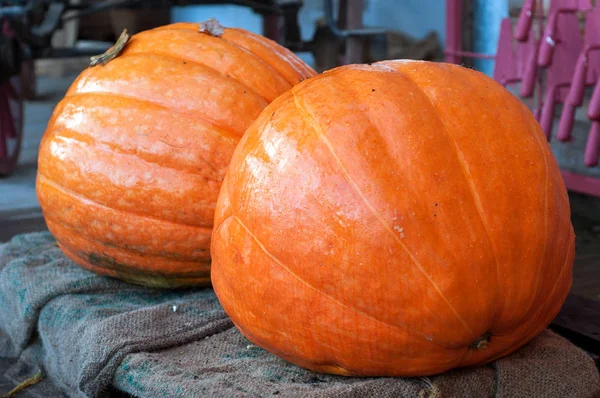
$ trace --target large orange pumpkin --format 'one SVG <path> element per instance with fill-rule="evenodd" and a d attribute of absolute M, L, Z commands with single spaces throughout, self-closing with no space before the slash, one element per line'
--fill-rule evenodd
<path fill-rule="evenodd" d="M 570 288 L 574 246 L 568 198 L 558 168 L 544 136 L 529 110 L 506 90 L 479 72 L 452 65 L 409 61 L 388 61 L 368 66 L 343 66 L 300 84 L 273 102 L 249 129 L 235 151 L 217 203 L 212 246 L 212 280 L 220 302 L 240 330 L 256 344 L 296 364 L 318 371 L 349 375 L 430 375 L 457 367 L 485 363 L 512 352 L 543 330 L 558 312 Z"/>
<path fill-rule="evenodd" d="M 239 29 L 225 29 L 211 22 L 201 27 L 209 32 L 200 33 L 198 24 L 173 24 L 134 35 L 116 58 L 104 65 L 88 68 L 78 77 L 54 111 L 40 146 L 37 193 L 48 226 L 64 252 L 78 264 L 99 273 L 146 285 L 169 286 L 209 283 L 210 273 L 210 241 L 216 199 L 230 158 L 240 137 L 268 103 L 303 79 L 315 73 L 288 50 L 265 38 Z"/>

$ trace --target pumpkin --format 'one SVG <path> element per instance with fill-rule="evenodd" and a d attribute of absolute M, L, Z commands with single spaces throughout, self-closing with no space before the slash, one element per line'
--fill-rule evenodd
<path fill-rule="evenodd" d="M 210 280 L 210 242 L 215 204 L 229 160 L 240 137 L 268 103 L 303 79 L 313 75 L 314 71 L 288 50 L 261 36 L 239 29 L 225 29 L 213 21 L 202 24 L 178 23 L 143 32 L 132 37 L 121 52 L 116 55 L 127 39 L 122 37 L 113 50 L 95 60 L 105 64 L 85 69 L 71 86 L 63 99 L 56 107 L 41 142 L 37 180 L 37 194 L 47 225 L 65 254 L 82 267 L 138 284 L 157 286 L 208 284 Z"/>
<path fill-rule="evenodd" d="M 485 75 L 455 65 L 401 60 L 340 67 L 298 85 L 270 104 L 250 127 L 234 152 L 217 204 L 211 252 L 213 286 L 224 309 L 243 334 L 255 344 L 295 364 L 318 372 L 364 376 L 421 376 L 439 373 L 453 368 L 487 363 L 516 350 L 542 331 L 557 314 L 570 288 L 574 249 L 574 237 L 567 194 L 560 173 L 544 135 L 530 111 L 518 99 Z"/>

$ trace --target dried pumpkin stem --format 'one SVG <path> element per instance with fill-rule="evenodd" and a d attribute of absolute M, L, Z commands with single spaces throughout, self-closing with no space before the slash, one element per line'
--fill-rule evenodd
<path fill-rule="evenodd" d="M 429 378 L 426 377 L 422 379 L 422 380 L 426 386 L 427 387 L 421 390 L 420 391 L 418 397 L 421 398 L 442 398 L 442 393 L 438 386 L 434 385 Z"/>
<path fill-rule="evenodd" d="M 441 398 L 442 396 L 441 390 L 436 386 L 431 386 L 430 388 L 424 389 L 419 392 L 419 398 Z"/>
<path fill-rule="evenodd" d="M 127 31 L 127 29 L 124 29 L 114 46 L 107 50 L 105 53 L 91 57 L 90 67 L 93 67 L 97 65 L 104 65 L 109 62 L 120 54 L 129 40 L 130 36 Z"/>
<path fill-rule="evenodd" d="M 225 27 L 223 27 L 215 18 L 211 18 L 206 21 L 199 24 L 199 32 L 208 34 L 216 37 L 220 37 L 225 31 Z"/>
<path fill-rule="evenodd" d="M 41 372 L 40 372 L 20 383 L 13 389 L 4 395 L 3 394 L 3 398 L 9 398 L 13 396 L 20 391 L 25 389 L 26 388 L 38 383 L 39 382 L 43 379 L 43 376 Z"/>
<path fill-rule="evenodd" d="M 478 350 L 486 348 L 489 344 L 491 335 L 489 333 L 485 333 L 485 334 L 477 338 L 469 347 L 473 350 Z"/>

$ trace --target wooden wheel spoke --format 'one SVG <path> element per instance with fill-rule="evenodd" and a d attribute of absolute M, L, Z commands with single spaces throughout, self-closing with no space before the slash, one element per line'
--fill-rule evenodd
<path fill-rule="evenodd" d="M 6 82 L 2 87 L 0 91 L 0 112 L 2 116 L 2 135 L 6 138 L 16 139 L 16 134 L 12 112 L 9 99 L 10 93 L 10 83 Z"/>
<path fill-rule="evenodd" d="M 0 131 L 0 163 L 3 159 L 8 157 L 8 152 L 7 145 L 6 140 L 7 142 L 7 135 L 4 130 L 4 126 L 3 127 Z M 4 119 L 5 121 L 4 115 L 2 118 L 2 124 L 3 126 L 5 124 Z"/>
<path fill-rule="evenodd" d="M 0 175 L 6 175 L 12 172 L 16 166 L 19 154 L 23 116 L 22 102 L 17 89 L 12 84 L 10 80 L 0 86 Z"/>
<path fill-rule="evenodd" d="M 8 81 L 6 85 L 6 89 L 8 93 L 8 97 L 15 101 L 19 101 L 20 97 L 20 95 L 11 82 L 14 79 L 12 79 Z"/>

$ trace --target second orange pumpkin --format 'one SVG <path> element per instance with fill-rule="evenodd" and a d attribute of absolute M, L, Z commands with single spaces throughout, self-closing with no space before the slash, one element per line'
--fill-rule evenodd
<path fill-rule="evenodd" d="M 575 244 L 567 195 L 557 164 L 539 126 L 526 106 L 487 76 L 458 66 L 412 61 L 390 61 L 375 64 L 340 67 L 297 85 L 266 108 L 236 147 L 217 205 L 212 247 L 212 280 L 220 302 L 238 328 L 256 344 L 296 364 L 318 371 L 350 375 L 424 376 L 463 366 L 482 364 L 512 352 L 543 330 L 558 312 L 570 288 Z"/>

